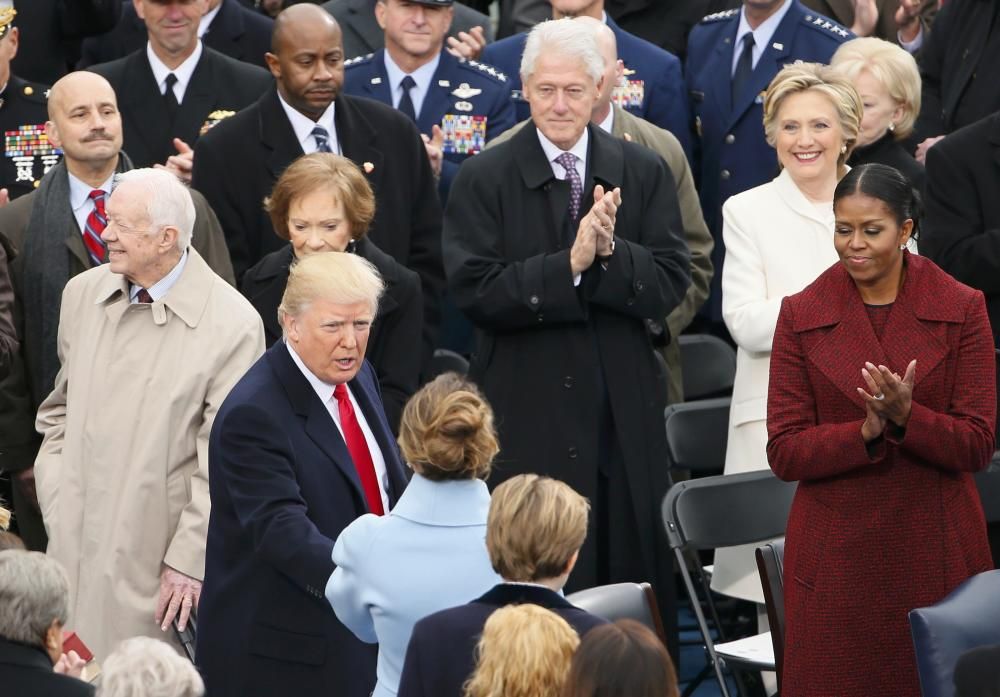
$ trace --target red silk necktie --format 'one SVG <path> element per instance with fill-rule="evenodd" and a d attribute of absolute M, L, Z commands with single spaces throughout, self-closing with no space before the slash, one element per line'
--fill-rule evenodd
<path fill-rule="evenodd" d="M 370 512 L 379 515 L 383 515 L 384 511 L 374 463 L 363 432 L 358 421 L 345 384 L 335 385 L 334 396 L 337 402 L 344 438 L 360 480 Z"/>
<path fill-rule="evenodd" d="M 86 219 L 83 234 L 83 240 L 91 261 L 92 266 L 99 266 L 107 259 L 106 246 L 102 239 L 101 235 L 107 224 L 105 209 L 106 194 L 103 190 L 95 189 L 87 196 L 94 202 L 94 207 Z"/>

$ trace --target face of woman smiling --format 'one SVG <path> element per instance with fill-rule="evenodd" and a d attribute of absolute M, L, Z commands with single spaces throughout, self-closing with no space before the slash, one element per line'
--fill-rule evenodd
<path fill-rule="evenodd" d="M 288 220 L 288 234 L 296 257 L 301 258 L 313 253 L 345 250 L 352 237 L 350 224 L 346 219 L 344 208 L 333 187 L 324 187 L 296 197 L 290 202 Z"/>
<path fill-rule="evenodd" d="M 899 248 L 908 241 L 914 224 L 908 219 L 901 225 L 897 224 L 895 215 L 883 201 L 859 192 L 837 199 L 834 206 L 835 218 L 834 241 L 840 260 L 856 283 L 865 301 L 880 303 L 893 301 L 899 284 L 902 267 L 903 251 Z"/>
<path fill-rule="evenodd" d="M 837 109 L 827 96 L 813 89 L 786 96 L 778 109 L 775 147 L 779 161 L 799 187 L 803 189 L 803 184 L 814 185 L 823 182 L 836 182 L 839 158 L 844 144 Z"/>

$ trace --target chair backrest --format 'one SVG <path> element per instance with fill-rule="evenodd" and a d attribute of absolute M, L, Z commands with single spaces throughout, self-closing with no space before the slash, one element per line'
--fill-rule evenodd
<path fill-rule="evenodd" d="M 461 355 L 451 350 L 438 348 L 434 351 L 429 368 L 430 377 L 431 379 L 446 372 L 455 372 L 461 375 L 467 375 L 469 368 L 469 361 Z"/>
<path fill-rule="evenodd" d="M 980 496 L 987 524 L 1000 522 L 1000 469 L 993 469 L 991 464 L 991 468 L 975 474 L 975 479 Z"/>
<path fill-rule="evenodd" d="M 763 542 L 784 534 L 796 484 L 778 479 L 768 470 L 737 474 L 714 476 L 676 483 L 668 491 L 660 508 L 671 548 L 705 549 Z"/>
<path fill-rule="evenodd" d="M 923 697 L 954 697 L 954 668 L 960 655 L 972 648 L 1000 643 L 1000 569 L 978 574 L 966 580 L 941 601 L 931 606 L 910 611 L 909 618 Z"/>
<path fill-rule="evenodd" d="M 684 401 L 729 395 L 733 387 L 736 370 L 736 352 L 729 344 L 717 337 L 706 334 L 692 334 L 678 336 L 683 380 Z"/>
<path fill-rule="evenodd" d="M 612 622 L 622 619 L 633 619 L 643 624 L 655 632 L 662 642 L 666 645 L 666 637 L 651 584 L 644 583 L 618 583 L 594 587 L 576 592 L 567 596 L 567 600 L 574 605 L 592 614 Z"/>
<path fill-rule="evenodd" d="M 668 452 L 668 461 L 670 469 L 680 469 L 703 473 L 721 473 L 724 467 L 728 435 L 728 423 L 731 400 L 726 397 L 674 404 L 667 407 L 664 414 Z"/>
<path fill-rule="evenodd" d="M 783 583 L 783 562 L 784 540 L 778 540 L 757 548 L 755 553 L 758 570 L 761 579 L 774 653 L 779 692 L 780 691 L 783 662 L 785 615 Z"/>

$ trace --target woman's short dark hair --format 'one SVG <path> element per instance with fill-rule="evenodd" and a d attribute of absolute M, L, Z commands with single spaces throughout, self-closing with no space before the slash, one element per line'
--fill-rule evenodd
<path fill-rule="evenodd" d="M 654 632 L 638 622 L 626 619 L 594 628 L 585 634 L 573 658 L 562 697 L 678 697 L 677 679 L 673 664 L 666 649 Z"/>
<path fill-rule="evenodd" d="M 852 168 L 839 182 L 834 194 L 834 206 L 842 198 L 859 193 L 882 201 L 895 218 L 898 225 L 902 225 L 905 220 L 909 219 L 913 221 L 913 228 L 910 237 L 917 240 L 920 222 L 923 212 L 922 199 L 905 175 L 893 167 L 877 163 L 871 163 Z"/>

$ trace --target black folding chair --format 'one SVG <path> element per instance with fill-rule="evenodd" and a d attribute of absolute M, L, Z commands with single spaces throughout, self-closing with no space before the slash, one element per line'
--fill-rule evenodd
<path fill-rule="evenodd" d="M 755 552 L 756 561 L 763 588 L 766 608 L 770 629 L 779 694 L 781 686 L 783 663 L 785 617 L 783 573 L 783 562 L 784 540 L 778 540 L 757 548 Z"/>
<path fill-rule="evenodd" d="M 685 402 L 668 406 L 664 413 L 668 452 L 668 465 L 671 470 L 684 470 L 700 474 L 721 474 L 724 467 L 728 435 L 728 423 L 731 399 L 726 397 Z"/>
<path fill-rule="evenodd" d="M 725 639 L 717 625 L 720 641 L 713 641 L 686 558 L 700 551 L 722 547 L 764 542 L 783 535 L 796 485 L 780 481 L 769 470 L 725 476 L 715 476 L 677 483 L 668 491 L 661 508 L 662 516 L 669 542 L 674 554 L 709 657 L 709 664 L 714 671 L 723 697 L 731 697 L 725 678 L 721 657 L 715 648 Z M 725 663 L 732 668 L 743 670 L 775 670 L 773 658 L 767 660 L 748 660 L 736 655 L 727 655 Z M 745 693 L 745 686 L 736 672 L 737 686 L 741 695 Z"/>
<path fill-rule="evenodd" d="M 687 401 L 731 395 L 736 371 L 736 353 L 732 346 L 717 337 L 706 334 L 685 334 L 678 337 L 683 379 L 684 400 Z"/>
<path fill-rule="evenodd" d="M 460 375 L 467 375 L 469 368 L 469 361 L 462 355 L 450 350 L 438 348 L 434 352 L 429 366 L 430 380 L 446 372 L 454 372 Z"/>
<path fill-rule="evenodd" d="M 633 619 L 643 624 L 653 631 L 666 646 L 666 636 L 653 589 L 649 583 L 618 583 L 593 587 L 570 594 L 565 598 L 572 604 L 592 614 L 612 622 L 622 619 Z"/>

